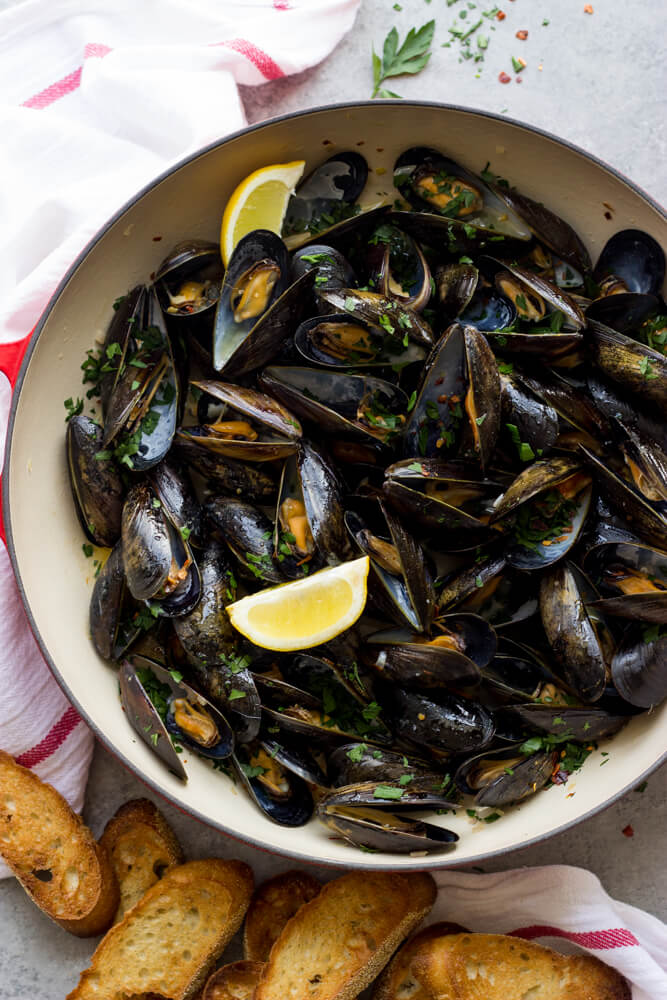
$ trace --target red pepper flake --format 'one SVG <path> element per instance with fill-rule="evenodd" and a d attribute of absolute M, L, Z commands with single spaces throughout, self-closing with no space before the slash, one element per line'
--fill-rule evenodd
<path fill-rule="evenodd" d="M 159 242 L 161 241 L 163 237 L 161 236 L 155 236 L 152 238 L 153 242 Z"/>
<path fill-rule="evenodd" d="M 518 75 L 515 79 L 515 82 L 518 83 L 522 83 L 523 81 L 524 80 L 520 77 Z"/>
<path fill-rule="evenodd" d="M 608 221 L 611 221 L 612 219 L 612 215 L 609 211 L 605 211 L 604 216 Z"/>
<path fill-rule="evenodd" d="M 322 141 L 322 145 L 327 146 L 327 145 L 331 145 L 334 143 L 330 140 L 327 139 Z"/>
<path fill-rule="evenodd" d="M 586 4 L 584 7 L 584 13 L 591 15 L 594 13 L 593 6 L 590 4 Z"/>
<path fill-rule="evenodd" d="M 528 37 L 528 31 L 526 30 L 520 30 L 516 32 L 516 38 L 520 40 L 526 40 Z"/>
<path fill-rule="evenodd" d="M 506 18 L 506 14 L 501 10 L 499 11 L 498 11 L 496 15 L 496 19 L 500 21 L 504 20 Z"/>
<path fill-rule="evenodd" d="M 571 792 L 565 796 L 568 799 L 574 796 L 575 794 L 575 792 Z"/>
<path fill-rule="evenodd" d="M 506 84 L 510 82 L 511 82 L 511 78 L 508 74 L 503 71 L 499 74 L 498 78 L 501 83 Z"/>
<path fill-rule="evenodd" d="M 630 838 L 634 836 L 634 831 L 632 825 L 628 824 L 627 826 L 623 828 L 622 833 L 625 836 Z"/>

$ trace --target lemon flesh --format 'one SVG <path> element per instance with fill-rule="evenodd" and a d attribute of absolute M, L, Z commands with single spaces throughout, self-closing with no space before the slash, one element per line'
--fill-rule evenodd
<path fill-rule="evenodd" d="M 305 579 L 267 589 L 244 598 L 229 606 L 227 610 L 234 627 L 254 643 L 263 648 L 280 651 L 292 651 L 312 647 L 328 641 L 348 628 L 358 619 L 364 610 L 367 594 L 366 586 L 369 567 L 368 556 L 318 572 Z"/>
<path fill-rule="evenodd" d="M 258 169 L 246 177 L 235 189 L 228 201 L 223 214 L 220 239 L 223 262 L 227 267 L 234 248 L 243 237 L 257 229 L 266 229 L 280 235 L 287 205 L 304 170 L 305 162 L 301 160 L 283 164 L 275 164 Z"/>

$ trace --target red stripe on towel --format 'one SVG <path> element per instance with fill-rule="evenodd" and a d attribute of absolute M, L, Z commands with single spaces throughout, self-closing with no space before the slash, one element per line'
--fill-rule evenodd
<path fill-rule="evenodd" d="M 541 937 L 556 937 L 566 939 L 583 947 L 596 950 L 605 950 L 623 947 L 639 946 L 639 942 L 631 932 L 623 928 L 618 928 L 588 932 L 568 932 L 556 927 L 545 925 L 533 925 L 512 931 L 510 935 L 530 940 Z"/>
<path fill-rule="evenodd" d="M 36 746 L 17 757 L 15 761 L 23 767 L 31 768 L 41 763 L 54 753 L 63 744 L 67 737 L 81 721 L 79 716 L 74 708 L 70 706 L 42 740 Z"/>
<path fill-rule="evenodd" d="M 80 86 L 82 71 L 82 65 L 71 73 L 24 101 L 21 106 L 42 110 L 61 98 L 73 92 Z M 84 60 L 90 58 L 103 58 L 111 52 L 111 48 L 102 43 L 87 43 L 84 48 Z"/>
<path fill-rule="evenodd" d="M 229 48 L 239 53 L 249 60 L 267 80 L 276 80 L 284 77 L 285 73 L 269 55 L 253 44 L 244 39 L 232 39 L 215 44 Z"/>

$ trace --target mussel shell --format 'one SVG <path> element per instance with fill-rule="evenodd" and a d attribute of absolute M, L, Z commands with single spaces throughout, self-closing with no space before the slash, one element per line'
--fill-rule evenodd
<path fill-rule="evenodd" d="M 523 758 L 520 751 L 513 752 L 511 748 L 503 748 L 495 751 L 486 751 L 463 762 L 456 771 L 454 779 L 459 790 L 474 797 L 474 805 L 478 807 L 503 807 L 524 799 L 540 790 L 550 778 L 558 758 L 556 752 L 534 754 Z M 484 781 L 484 764 L 496 776 Z M 498 768 L 502 768 L 501 773 L 496 773 Z"/>
<path fill-rule="evenodd" d="M 562 559 L 576 544 L 585 522 L 590 508 L 593 492 L 593 484 L 589 482 L 580 488 L 576 495 L 571 500 L 574 506 L 569 516 L 569 523 L 558 536 L 545 538 L 541 541 L 526 541 L 520 532 L 516 531 L 508 546 L 506 555 L 508 564 L 517 569 L 527 571 L 541 569 L 551 565 Z M 519 522 L 524 511 L 530 516 L 530 512 L 539 502 L 539 496 L 534 499 L 529 507 L 522 507 L 518 517 Z M 541 516 L 538 509 L 537 520 Z"/>
<path fill-rule="evenodd" d="M 369 246 L 367 256 L 370 266 L 368 284 L 377 289 L 384 295 L 419 312 L 427 306 L 431 296 L 431 272 L 427 261 L 421 248 L 412 238 L 392 225 L 383 225 L 376 230 L 368 241 Z"/>
<path fill-rule="evenodd" d="M 646 708 L 660 704 L 667 696 L 667 632 L 663 626 L 631 626 L 624 635 L 611 663 L 611 675 L 615 688 L 624 700 L 637 707 Z"/>
<path fill-rule="evenodd" d="M 660 309 L 660 301 L 657 296 L 634 293 L 620 293 L 607 296 L 594 300 L 586 309 L 587 320 L 594 320 L 620 333 L 632 336 L 633 331 L 637 331 L 643 322 L 655 314 Z"/>
<path fill-rule="evenodd" d="M 623 280 L 630 291 L 643 294 L 658 293 L 663 284 L 665 276 L 665 255 L 659 244 L 648 234 L 640 230 L 626 229 L 616 233 L 608 240 L 603 249 L 593 272 L 594 279 L 598 283 L 608 276 L 613 275 Z"/>
<path fill-rule="evenodd" d="M 602 599 L 593 602 L 590 606 L 603 614 L 607 614 L 659 624 L 667 624 L 667 553 L 647 546 L 624 542 L 599 544 L 587 553 L 583 564 L 602 593 Z M 621 583 L 626 577 L 631 584 L 630 592 L 626 593 Z"/>
<path fill-rule="evenodd" d="M 70 419 L 67 426 L 66 443 L 71 489 L 80 523 L 87 537 L 96 545 L 112 547 L 120 536 L 124 489 L 122 480 L 114 461 L 96 458 L 102 450 L 102 428 L 87 416 L 77 415 Z"/>
<path fill-rule="evenodd" d="M 198 605 L 201 594 L 201 580 L 198 566 L 193 556 L 188 542 L 182 540 L 180 532 L 174 530 L 175 546 L 175 552 L 180 550 L 182 559 L 187 557 L 191 559 L 186 578 L 170 593 L 160 599 L 159 605 L 160 609 L 160 615 L 173 618 L 190 613 Z"/>
<path fill-rule="evenodd" d="M 346 218 L 346 206 L 353 206 L 365 187 L 368 174 L 368 166 L 364 157 L 356 151 L 344 151 L 333 155 L 304 178 L 288 202 L 282 232 L 287 236 L 317 232 L 325 232 L 336 222 Z"/>
<path fill-rule="evenodd" d="M 211 538 L 198 557 L 198 564 L 201 580 L 201 599 L 188 614 L 174 619 L 174 629 L 189 658 L 198 661 L 203 665 L 218 663 L 221 653 L 233 653 L 237 638 L 225 609 L 236 597 L 235 580 L 224 549 L 221 544 Z"/>
<path fill-rule="evenodd" d="M 506 720 L 521 723 L 525 728 L 525 732 L 536 732 L 570 738 L 575 741 L 587 743 L 608 737 L 616 733 L 627 723 L 629 716 L 625 714 L 612 714 L 599 707 L 554 707 L 537 704 L 516 704 L 497 710 L 496 715 L 499 727 L 504 725 Z"/>
<path fill-rule="evenodd" d="M 551 408 L 570 425 L 582 431 L 594 442 L 605 443 L 608 435 L 608 424 L 593 399 L 597 400 L 597 393 L 586 391 L 556 371 L 549 372 L 542 370 L 538 376 L 531 372 L 523 371 L 512 376 L 513 381 L 523 388 L 527 389 Z"/>
<path fill-rule="evenodd" d="M 124 570 L 129 590 L 137 600 L 149 600 L 159 592 L 170 572 L 173 556 L 172 543 L 173 539 L 168 520 L 164 516 L 161 503 L 148 485 L 140 484 L 133 486 L 125 500 L 122 516 L 122 549 Z"/>
<path fill-rule="evenodd" d="M 536 396 L 515 373 L 500 375 L 502 420 L 505 427 L 516 427 L 520 442 L 526 442 L 536 454 L 538 449 L 547 453 L 556 443 L 559 431 L 559 423 L 557 411 L 548 403 Z"/>
<path fill-rule="evenodd" d="M 581 450 L 595 474 L 596 482 L 601 491 L 612 507 L 620 513 L 632 531 L 650 545 L 667 550 L 667 517 L 646 500 L 632 485 L 617 475 L 595 455 L 582 446 Z"/>
<path fill-rule="evenodd" d="M 604 690 L 611 652 L 606 646 L 605 639 L 586 609 L 586 602 L 598 596 L 591 584 L 575 565 L 562 563 L 549 571 L 542 579 L 540 587 L 540 613 L 547 638 L 567 682 L 583 701 L 593 702 L 600 698 Z"/>
<path fill-rule="evenodd" d="M 441 251 L 444 246 L 452 255 L 467 254 L 477 254 L 483 251 L 500 254 L 511 257 L 525 248 L 525 242 L 518 238 L 470 224 L 464 220 L 450 218 L 430 212 L 390 211 L 386 217 L 389 222 L 410 235 L 419 242 Z"/>
<path fill-rule="evenodd" d="M 245 745 L 237 747 L 231 759 L 236 772 L 251 798 L 263 813 L 273 822 L 288 827 L 297 827 L 305 825 L 312 816 L 314 807 L 311 794 L 306 783 L 294 773 L 285 768 L 262 749 Z M 271 769 L 281 776 L 281 785 L 285 786 L 285 794 L 275 794 L 262 779 L 263 775 L 253 775 L 251 761 L 258 752 L 263 753 L 271 763 Z"/>
<path fill-rule="evenodd" d="M 533 333 L 535 332 L 488 331 L 487 336 L 493 348 L 512 357 L 520 357 L 523 361 L 530 359 L 557 367 L 569 368 L 580 361 L 579 353 L 584 344 L 584 338 L 581 332 L 562 331 L 558 333 L 553 332 Z"/>
<path fill-rule="evenodd" d="M 417 637 L 398 629 L 373 633 L 366 638 L 367 646 L 365 661 L 381 678 L 408 689 L 427 692 L 449 686 L 459 689 L 477 685 L 481 678 L 479 667 L 470 657 L 460 651 L 417 642 Z"/>
<path fill-rule="evenodd" d="M 264 427 L 275 435 L 295 441 L 301 438 L 302 430 L 298 421 L 288 410 L 270 396 L 248 387 L 211 380 L 193 380 L 192 385 L 218 402 Z"/>
<path fill-rule="evenodd" d="M 199 544 L 201 540 L 201 509 L 188 473 L 185 467 L 178 462 L 170 455 L 148 471 L 148 479 L 157 497 L 166 510 L 171 521 L 181 533 L 195 544 Z"/>
<path fill-rule="evenodd" d="M 291 268 L 293 280 L 297 279 L 309 271 L 315 269 L 317 274 L 315 286 L 317 290 L 335 288 L 355 287 L 357 283 L 353 269 L 343 254 L 333 247 L 323 244 L 311 244 L 296 250 L 292 256 Z"/>
<path fill-rule="evenodd" d="M 260 744 L 265 751 L 288 771 L 298 776 L 309 784 L 322 788 L 329 788 L 329 779 L 305 743 L 289 737 L 285 731 L 280 730 L 276 733 L 269 732 L 268 729 L 260 733 Z M 271 726 L 271 730 L 279 728 Z"/>
<path fill-rule="evenodd" d="M 442 790 L 443 777 L 439 774 L 432 777 L 415 777 L 408 783 L 402 785 L 399 780 L 383 780 L 377 777 L 363 782 L 337 786 L 325 796 L 327 809 L 343 806 L 347 808 L 364 807 L 387 808 L 394 812 L 400 812 L 430 808 L 454 808 L 457 802 L 447 797 L 446 792 Z"/>
<path fill-rule="evenodd" d="M 591 270 L 591 261 L 587 250 L 582 241 L 570 225 L 542 204 L 508 186 L 495 183 L 490 186 L 498 197 L 524 221 L 533 235 L 561 258 L 571 264 L 583 273 Z"/>
<path fill-rule="evenodd" d="M 126 716 L 130 724 L 139 737 L 163 762 L 174 775 L 183 781 L 187 781 L 187 774 L 168 732 L 162 720 L 139 678 L 135 667 L 126 660 L 120 664 L 119 681 L 121 702 Z"/>
<path fill-rule="evenodd" d="M 535 462 L 520 472 L 494 506 L 492 521 L 497 521 L 514 511 L 521 505 L 531 500 L 548 489 L 554 488 L 574 474 L 582 469 L 581 462 L 568 456 L 557 456 L 547 460 Z"/>
<path fill-rule="evenodd" d="M 177 714 L 178 709 L 176 704 L 179 699 L 183 700 L 183 696 L 176 694 L 169 699 L 165 723 L 167 730 L 176 740 L 195 752 L 200 756 L 213 760 L 223 760 L 230 756 L 234 748 L 234 734 L 228 722 L 213 705 L 192 689 L 180 683 L 187 693 L 185 700 L 195 707 L 205 712 L 214 722 L 219 739 L 213 746 L 205 746 L 190 736 L 182 727 L 177 720 Z"/>
<path fill-rule="evenodd" d="M 540 275 L 505 261 L 501 261 L 491 257 L 485 257 L 481 263 L 486 273 L 494 276 L 498 290 L 502 292 L 499 282 L 499 277 L 502 272 L 508 272 L 523 286 L 528 288 L 554 310 L 560 311 L 564 315 L 569 326 L 575 330 L 583 328 L 586 324 L 586 318 L 574 299 L 559 287 Z"/>
<path fill-rule="evenodd" d="M 221 645 L 221 651 L 213 662 L 191 661 L 190 666 L 193 679 L 197 685 L 230 721 L 234 732 L 237 744 L 248 743 L 257 738 L 261 723 L 261 703 L 252 672 L 244 665 L 244 660 L 236 647 L 225 647 Z"/>
<path fill-rule="evenodd" d="M 457 324 L 452 324 L 434 347 L 426 363 L 417 399 L 405 429 L 403 440 L 403 451 L 406 456 L 433 457 L 451 454 L 458 446 L 464 418 L 463 405 L 467 388 L 464 328 Z"/>
<path fill-rule="evenodd" d="M 396 783 L 407 774 L 414 775 L 412 779 L 432 783 L 443 793 L 448 787 L 451 792 L 451 779 L 431 769 L 431 765 L 427 761 L 388 750 L 370 746 L 365 743 L 353 743 L 336 747 L 328 756 L 328 772 L 333 788 L 370 781 Z"/>
<path fill-rule="evenodd" d="M 318 292 L 320 299 L 331 308 L 331 312 L 346 313 L 351 317 L 363 321 L 394 338 L 398 347 L 402 344 L 406 337 L 418 344 L 429 347 L 434 343 L 434 336 L 430 326 L 415 310 L 399 301 L 377 292 L 355 289 L 331 289 Z"/>
<path fill-rule="evenodd" d="M 500 428 L 501 410 L 501 389 L 499 373 L 495 357 L 482 333 L 473 328 L 465 327 L 463 331 L 468 385 L 465 401 L 465 410 L 468 421 L 464 432 L 463 455 L 469 449 L 477 460 L 483 473 L 488 465 L 494 452 Z"/>
<path fill-rule="evenodd" d="M 106 421 L 107 410 L 112 391 L 116 383 L 120 369 L 136 328 L 144 314 L 146 291 L 145 285 L 138 285 L 114 303 L 114 315 L 107 329 L 102 347 L 102 353 L 107 359 L 109 371 L 104 373 L 99 385 L 103 417 Z"/>
<path fill-rule="evenodd" d="M 460 263 L 447 265 L 437 269 L 434 275 L 440 314 L 446 325 L 451 325 L 466 308 L 473 298 L 479 279 L 479 270 L 472 264 Z M 504 322 L 504 326 L 511 325 Z"/>
<path fill-rule="evenodd" d="M 413 854 L 417 855 L 452 849 L 459 838 L 456 834 L 442 827 L 405 817 L 395 817 L 381 809 L 351 809 L 343 811 L 334 807 L 328 808 L 326 797 L 317 804 L 317 816 L 326 826 L 354 846 L 360 846 L 368 850 L 388 851 L 395 854 Z"/>
<path fill-rule="evenodd" d="M 588 342 L 593 361 L 605 376 L 617 384 L 641 404 L 648 404 L 664 417 L 667 407 L 667 357 L 648 347 L 591 319 L 588 324 Z"/>
<path fill-rule="evenodd" d="M 509 568 L 503 554 L 492 552 L 445 581 L 439 595 L 439 610 L 473 613 L 482 618 L 496 629 L 531 617 L 537 609 L 537 599 L 534 584 L 528 575 L 516 572 Z"/>
<path fill-rule="evenodd" d="M 189 433 L 190 428 L 182 428 L 175 434 L 174 451 L 177 456 L 194 469 L 217 490 L 234 496 L 245 497 L 251 496 L 259 502 L 269 500 L 276 495 L 277 484 L 273 476 L 258 465 L 245 463 L 214 453 L 204 446 L 201 439 Z"/>
<path fill-rule="evenodd" d="M 442 691 L 437 693 L 437 701 L 418 693 L 384 687 L 378 693 L 378 697 L 396 734 L 413 744 L 436 750 L 464 751 L 484 748 L 492 739 L 495 727 L 491 715 L 480 705 L 473 701 Z"/>
<path fill-rule="evenodd" d="M 513 325 L 516 319 L 516 310 L 513 303 L 502 295 L 491 285 L 483 279 L 478 282 L 475 293 L 464 309 L 458 313 L 457 319 L 463 324 L 481 332 L 494 332 L 503 331 Z"/>
<path fill-rule="evenodd" d="M 234 497 L 218 497 L 209 499 L 204 509 L 209 522 L 213 524 L 215 530 L 223 537 L 244 573 L 249 579 L 260 580 L 271 583 L 284 582 L 284 575 L 274 557 L 273 544 L 273 525 L 261 510 L 249 503 Z"/>
<path fill-rule="evenodd" d="M 300 445 L 297 455 L 297 466 L 307 515 L 315 543 L 322 558 L 328 565 L 336 565 L 350 557 L 350 548 L 343 521 L 343 503 L 341 485 L 336 471 L 324 452 L 305 441 Z"/>
<path fill-rule="evenodd" d="M 189 323 L 196 316 L 213 308 L 218 301 L 223 275 L 223 269 L 220 257 L 220 248 L 218 244 L 196 239 L 188 239 L 178 243 L 163 260 L 155 274 L 154 281 L 159 301 L 168 321 Z M 200 281 L 211 281 L 210 292 L 198 308 L 189 308 L 183 311 L 172 305 L 172 290 L 188 278 Z"/>
<path fill-rule="evenodd" d="M 89 624 L 92 642 L 99 655 L 108 660 L 118 659 L 137 637 L 141 630 L 138 626 L 132 626 L 131 609 L 132 599 L 126 589 L 122 555 L 122 548 L 120 540 L 114 548 L 96 578 L 89 607 Z"/>
<path fill-rule="evenodd" d="M 302 322 L 295 333 L 294 344 L 298 352 L 306 361 L 329 368 L 352 368 L 356 369 L 394 365 L 404 366 L 424 359 L 426 352 L 425 348 L 411 341 L 405 347 L 402 340 L 393 337 L 362 320 L 352 318 L 346 313 L 331 313 L 312 317 Z M 367 350 L 361 353 L 354 351 L 354 343 L 346 355 L 341 358 L 327 352 L 323 343 L 323 337 L 337 336 L 333 331 L 337 324 L 357 328 L 365 343 L 372 345 L 373 355 Z"/>

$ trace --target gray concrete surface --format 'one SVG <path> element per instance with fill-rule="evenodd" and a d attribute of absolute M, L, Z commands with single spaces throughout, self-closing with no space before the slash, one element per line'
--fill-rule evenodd
<path fill-rule="evenodd" d="M 575 143 L 623 171 L 657 200 L 667 201 L 667 130 L 664 123 L 664 96 L 667 91 L 667 73 L 662 47 L 665 25 L 664 0 L 630 4 L 623 0 L 593 0 L 594 14 L 584 14 L 585 0 L 497 0 L 507 17 L 478 29 L 490 38 L 484 63 L 459 62 L 459 44 L 442 49 L 450 26 L 471 25 L 491 3 L 469 10 L 465 19 L 457 17 L 467 0 L 448 6 L 444 0 L 403 0 L 401 12 L 393 9 L 391 0 L 365 0 L 352 33 L 324 64 L 298 76 L 254 89 L 242 89 L 249 121 L 318 104 L 368 98 L 372 90 L 371 45 L 379 50 L 389 28 L 396 23 L 402 38 L 408 27 L 436 18 L 436 34 L 431 65 L 417 77 L 389 80 L 386 85 L 404 97 L 439 100 L 497 112 L 540 126 Z M 667 919 L 667 883 L 664 866 L 667 768 L 653 774 L 644 793 L 635 792 L 571 831 L 487 865 L 485 870 L 554 863 L 576 864 L 596 872 L 611 895 Z M 0 882 L 0 1000 L 56 1000 L 65 996 L 91 955 L 94 943 L 69 938 L 29 903 L 17 883 Z M 145 792 L 141 784 L 98 745 L 89 784 L 85 818 L 97 834 L 120 803 Z M 289 863 L 234 842 L 166 806 L 162 807 L 192 857 L 214 855 L 243 858 L 253 866 L 258 879 L 289 867 Z M 510 56 L 526 59 L 521 85 L 516 83 Z M 509 84 L 498 83 L 498 74 L 504 70 L 513 76 Z M 526 42 L 514 38 L 521 28 L 529 32 Z M 0 0 L 0 11 L 14 1 Z"/>

